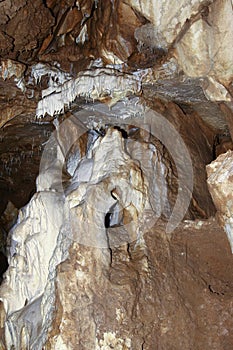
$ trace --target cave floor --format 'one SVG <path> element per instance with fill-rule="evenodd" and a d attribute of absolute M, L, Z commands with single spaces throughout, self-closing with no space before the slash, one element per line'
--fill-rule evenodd
<path fill-rule="evenodd" d="M 221 349 L 228 350 L 233 349 L 233 337 L 232 333 L 233 321 L 233 256 L 225 233 L 219 226 L 215 217 L 204 221 L 197 220 L 184 222 L 172 233 L 170 238 L 161 239 L 161 232 L 164 227 L 159 225 L 145 237 L 154 270 L 158 266 L 161 273 L 168 282 L 160 281 L 163 286 L 164 294 L 160 295 L 163 305 L 167 309 L 166 314 L 171 315 L 167 318 L 171 321 L 174 312 L 174 324 L 162 326 L 161 337 L 157 342 L 161 341 L 161 349 Z"/>

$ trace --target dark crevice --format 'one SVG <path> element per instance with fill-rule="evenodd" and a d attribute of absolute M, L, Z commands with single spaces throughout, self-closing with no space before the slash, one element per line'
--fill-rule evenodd
<path fill-rule="evenodd" d="M 7 270 L 9 265 L 8 264 L 8 260 L 6 256 L 1 251 L 0 253 L 0 284 L 2 283 L 3 279 L 3 275 L 6 271 Z"/>
<path fill-rule="evenodd" d="M 111 217 L 112 213 L 110 212 L 108 212 L 105 216 L 105 223 L 104 221 L 105 228 L 109 228 L 110 227 Z"/>
<path fill-rule="evenodd" d="M 211 293 L 218 295 L 223 295 L 226 293 L 222 292 L 219 292 L 215 291 L 211 285 L 208 285 L 208 288 Z"/>
<path fill-rule="evenodd" d="M 131 250 L 130 243 L 127 243 L 127 252 L 130 259 L 132 259 Z"/>
<path fill-rule="evenodd" d="M 126 131 L 120 127 L 118 126 L 114 126 L 114 129 L 118 130 L 121 134 L 124 139 L 127 139 L 128 137 L 128 135 Z"/>
<path fill-rule="evenodd" d="M 213 141 L 213 148 L 212 152 L 213 160 L 215 160 L 221 153 L 225 153 L 228 149 L 233 149 L 233 145 L 230 134 L 224 133 L 222 134 L 216 134 Z"/>
<path fill-rule="evenodd" d="M 115 190 L 112 190 L 111 193 L 112 198 L 116 200 L 117 200 L 117 197 L 115 196 L 113 191 Z"/>

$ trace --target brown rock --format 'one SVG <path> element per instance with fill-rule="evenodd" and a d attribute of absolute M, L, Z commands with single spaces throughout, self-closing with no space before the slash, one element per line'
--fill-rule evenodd
<path fill-rule="evenodd" d="M 29 56 L 29 53 L 23 51 L 30 51 L 38 47 L 39 42 L 41 41 L 48 32 L 50 27 L 53 23 L 53 18 L 49 10 L 44 5 L 42 2 L 36 0 L 33 3 L 29 2 L 23 7 L 19 9 L 14 17 L 10 18 L 6 25 L 6 31 L 7 35 L 14 39 L 14 53 L 21 55 L 23 59 Z"/>
<path fill-rule="evenodd" d="M 233 339 L 231 335 L 232 319 L 230 310 L 232 303 L 232 269 L 225 269 L 225 264 L 231 264 L 233 259 L 222 231 L 214 221 L 207 221 L 198 226 L 198 222 L 183 225 L 175 231 L 170 241 L 165 237 L 163 224 L 158 223 L 156 227 L 145 235 L 145 244 L 131 245 L 127 249 L 112 249 L 112 261 L 110 265 L 110 256 L 108 250 L 95 249 L 75 244 L 70 249 L 70 258 L 59 266 L 56 289 L 57 297 L 57 305 L 53 327 L 53 331 L 50 335 L 46 345 L 50 349 L 55 349 L 64 344 L 69 344 L 70 349 L 78 349 L 82 350 L 91 349 L 136 349 L 143 348 L 148 350 L 155 349 L 189 349 L 201 350 L 209 347 L 215 350 L 221 350 L 224 343 L 224 349 L 230 349 L 233 343 Z M 224 320 L 221 318 L 224 311 Z"/>

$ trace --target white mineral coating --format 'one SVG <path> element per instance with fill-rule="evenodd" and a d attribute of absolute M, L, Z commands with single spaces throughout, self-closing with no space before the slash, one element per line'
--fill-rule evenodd
<path fill-rule="evenodd" d="M 168 217 L 171 213 L 169 205 L 166 179 L 167 173 L 167 169 L 162 160 L 162 157 L 159 152 L 153 144 L 145 142 L 136 142 L 133 140 L 129 140 L 127 143 L 127 149 L 132 158 L 138 161 L 143 173 L 146 177 L 148 182 L 149 200 L 151 206 L 153 210 L 155 217 L 160 217 L 162 213 Z"/>
<path fill-rule="evenodd" d="M 123 61 L 112 52 L 107 50 L 106 48 L 102 48 L 101 52 L 101 56 L 107 60 L 107 62 L 111 62 L 114 65 L 120 65 L 124 63 Z"/>
<path fill-rule="evenodd" d="M 207 76 L 210 72 L 211 68 L 209 45 L 211 45 L 212 38 L 209 32 L 209 27 L 208 23 L 201 18 L 193 23 L 190 28 L 178 44 L 176 48 L 177 52 L 177 58 L 178 62 L 186 74 L 191 77 Z"/>
<path fill-rule="evenodd" d="M 63 128 L 57 126 L 56 136 L 46 150 L 52 154 L 48 155 L 37 181 L 37 192 L 26 206 L 20 211 L 16 225 L 11 229 L 9 249 L 9 266 L 0 290 L 0 299 L 3 303 L 6 315 L 5 334 L 7 350 L 14 349 L 19 350 L 26 349 L 41 350 L 47 340 L 49 328 L 53 321 L 53 311 L 56 304 L 55 281 L 61 294 L 60 299 L 64 313 L 62 321 L 64 329 L 67 329 L 65 312 L 72 312 L 71 305 L 66 303 L 66 286 L 71 287 L 71 280 L 64 282 L 64 275 L 56 276 L 56 268 L 68 255 L 68 250 L 74 240 L 72 253 L 81 256 L 76 262 L 81 267 L 75 272 L 74 291 L 77 285 L 86 291 L 92 289 L 93 275 L 96 279 L 95 283 L 99 283 L 98 277 L 110 264 L 109 249 L 102 248 L 119 247 L 133 241 L 141 242 L 146 224 L 145 212 L 149 211 L 157 218 L 168 207 L 166 175 L 167 171 L 155 146 L 146 142 L 138 142 L 124 139 L 120 131 L 112 127 L 108 128 L 105 135 L 97 137 L 93 129 L 90 133 L 92 138 L 87 139 L 86 154 L 81 156 L 83 144 L 77 139 L 79 132 L 74 129 L 81 125 L 73 118 Z M 78 153 L 80 159 L 65 191 L 61 188 L 61 175 L 65 149 L 71 148 L 66 143 L 70 134 L 71 145 L 75 140 L 79 148 Z M 61 335 L 51 338 L 52 349 L 76 349 L 68 346 L 69 342 L 66 338 L 71 331 L 73 338 L 80 336 L 71 328 L 67 334 L 60 329 Z M 130 339 L 115 337 L 111 332 L 96 344 L 101 350 L 106 343 L 115 344 L 120 349 L 130 348 Z M 80 317 L 83 316 L 84 304 L 87 319 L 91 319 L 89 305 L 92 293 L 85 302 L 76 295 L 74 302 L 80 299 Z M 97 337 L 95 323 L 89 323 L 87 341 L 95 347 Z M 84 262 L 86 258 L 90 261 L 97 261 L 88 271 Z"/>
<path fill-rule="evenodd" d="M 50 138 L 45 148 L 40 164 L 40 169 L 39 174 L 36 180 L 37 191 L 50 191 L 54 190 L 58 191 L 63 192 L 62 183 L 62 171 L 65 159 L 64 155 L 62 151 L 61 146 L 59 143 L 59 132 L 54 132 Z"/>
<path fill-rule="evenodd" d="M 167 49 L 168 48 L 168 44 L 162 32 L 151 23 L 148 23 L 144 25 L 135 29 L 135 31 L 134 36 L 138 43 L 138 50 L 140 51 L 143 46 L 147 47 L 151 47 L 152 49 L 157 48 Z"/>
<path fill-rule="evenodd" d="M 1 70 L 1 76 L 4 80 L 9 79 L 12 77 L 15 77 L 16 86 L 23 92 L 25 92 L 24 71 L 25 73 L 26 67 L 24 64 L 14 61 L 10 59 L 6 59 L 1 61 L 0 72 Z"/>
<path fill-rule="evenodd" d="M 225 87 L 221 84 L 211 77 L 207 77 L 202 83 L 202 85 L 203 91 L 207 99 L 214 102 L 219 101 L 225 101 L 229 102 L 233 100 L 232 99 L 229 93 Z"/>
<path fill-rule="evenodd" d="M 220 155 L 217 159 L 207 166 L 207 173 L 208 177 L 207 181 L 209 189 L 215 205 L 217 209 L 218 217 L 225 230 L 233 253 L 233 195 L 233 151 L 230 150 L 225 153 Z"/>
<path fill-rule="evenodd" d="M 47 76 L 49 79 L 47 84 L 48 86 L 46 89 L 42 90 L 42 99 L 54 93 L 54 98 L 52 102 L 51 100 L 52 105 L 50 106 L 50 110 L 52 110 L 58 106 L 59 104 L 59 100 L 57 94 L 56 96 L 56 91 L 60 89 L 60 86 L 67 82 L 71 80 L 71 78 L 70 74 L 62 71 L 59 68 L 45 64 L 41 63 L 32 66 L 31 73 L 31 77 L 29 78 L 29 82 L 37 84 L 41 81 L 42 77 Z"/>
<path fill-rule="evenodd" d="M 82 182 L 89 182 L 91 178 L 93 170 L 93 159 L 82 159 L 79 163 L 74 173 L 73 180 L 75 182 L 81 183 Z"/>
<path fill-rule="evenodd" d="M 150 22 L 135 29 L 135 38 L 138 43 L 138 49 L 144 46 L 154 48 L 168 49 L 170 45 L 175 45 L 176 50 L 175 55 L 179 65 L 186 75 L 192 77 L 203 77 L 210 76 L 218 83 L 225 85 L 229 83 L 233 77 L 233 70 L 232 66 L 233 56 L 233 51 L 231 51 L 233 31 L 233 21 L 232 0 L 218 0 L 214 1 L 196 0 L 168 1 L 164 0 L 160 1 L 127 0 L 127 4 L 133 7 L 136 11 L 144 16 Z M 226 100 L 223 95 L 221 100 Z M 216 100 L 220 100 L 219 94 Z M 212 96 L 211 100 L 216 97 Z"/>
<path fill-rule="evenodd" d="M 14 61 L 10 59 L 6 59 L 1 61 L 1 76 L 4 80 L 9 79 L 14 76 L 18 80 L 22 78 L 24 73 L 26 69 L 26 67 L 24 64 Z"/>
<path fill-rule="evenodd" d="M 56 129 L 50 137 L 45 147 L 40 164 L 40 171 L 36 181 L 37 187 L 37 191 L 50 191 L 50 190 L 63 192 L 63 188 L 62 184 L 63 178 L 63 166 L 66 165 L 66 169 L 67 175 L 73 176 L 76 169 L 81 159 L 84 155 L 85 151 L 82 146 L 81 138 L 88 130 L 78 119 L 72 116 L 67 119 L 60 125 L 59 125 L 58 121 L 53 123 L 56 125 Z M 91 142 L 94 136 L 88 138 Z M 89 132 L 90 136 L 91 132 Z"/>
<path fill-rule="evenodd" d="M 231 51 L 233 30 L 233 17 L 232 4 L 231 0 L 217 0 L 210 5 L 208 14 L 202 16 L 195 22 L 191 26 L 177 44 L 177 59 L 181 67 L 188 76 L 195 77 L 210 76 L 218 82 L 227 84 L 232 80 L 233 74 L 233 69 L 232 65 L 233 57 L 233 51 Z"/>
<path fill-rule="evenodd" d="M 72 177 L 73 182 L 77 182 L 84 181 L 89 181 L 91 174 L 90 170 L 93 166 L 89 167 L 89 166 L 93 161 L 89 155 L 91 152 L 92 147 L 100 135 L 96 130 L 90 129 L 86 134 L 82 134 L 69 150 L 68 150 L 66 158 L 66 170 Z M 82 141 L 82 136 L 86 137 L 86 148 L 84 149 Z M 83 158 L 84 155 L 89 159 Z"/>
<path fill-rule="evenodd" d="M 233 52 L 231 48 L 232 44 L 233 26 L 233 19 L 232 0 L 218 0 L 214 1 L 210 8 L 210 20 L 212 25 L 213 35 L 213 47 L 209 49 L 211 53 L 210 58 L 214 61 L 213 68 L 213 74 L 211 71 L 211 75 L 216 76 L 220 82 L 224 83 L 232 80 L 233 76 L 233 68 L 232 64 L 233 60 Z"/>
<path fill-rule="evenodd" d="M 171 44 L 175 40 L 186 21 L 188 19 L 192 16 L 198 13 L 200 5 L 207 2 L 203 0 L 182 0 L 178 2 L 174 0 L 170 1 L 165 0 L 157 1 L 133 0 L 127 0 L 126 2 L 153 24 L 155 30 L 150 26 L 145 28 L 150 29 L 150 37 L 155 41 L 149 46 L 161 46 L 161 42 L 163 46 Z M 140 35 L 139 40 L 143 45 L 144 39 L 146 43 L 148 39 L 146 32 L 145 31 L 145 35 Z M 137 31 L 138 35 L 140 33 Z"/>
<path fill-rule="evenodd" d="M 83 178 L 84 181 L 68 195 L 71 211 L 70 221 L 75 240 L 86 245 L 105 248 L 109 246 L 105 223 L 106 215 L 110 212 L 110 226 L 114 225 L 122 215 L 128 236 L 125 241 L 132 241 L 138 238 L 139 234 L 139 222 L 142 218 L 147 199 L 147 187 L 143 180 L 140 167 L 126 152 L 124 141 L 119 130 L 109 128 L 105 136 L 100 138 L 96 141 L 92 150 L 93 158 L 93 162 L 85 161 L 84 165 L 86 170 L 86 175 L 89 180 Z"/>
<path fill-rule="evenodd" d="M 81 30 L 77 38 L 76 37 L 76 42 L 77 44 L 81 43 L 83 46 L 88 37 L 87 30 L 87 26 L 85 23 Z"/>
<path fill-rule="evenodd" d="M 111 118 L 115 118 L 122 120 L 129 120 L 129 118 L 143 118 L 146 109 L 144 105 L 140 102 L 140 98 L 138 97 L 129 98 L 125 97 L 125 98 L 118 102 L 110 108 L 107 104 L 96 102 L 93 104 L 88 104 L 81 106 L 86 110 L 92 115 L 92 120 L 102 120 L 107 123 L 107 121 L 111 122 Z M 83 122 L 87 124 L 88 118 L 85 117 L 84 116 L 85 120 Z M 81 119 L 82 111 L 77 114 Z M 87 114 L 88 117 L 90 116 Z"/>
<path fill-rule="evenodd" d="M 103 335 L 103 339 L 97 340 L 97 342 L 95 350 L 108 350 L 112 349 L 123 350 L 131 349 L 131 339 L 129 338 L 123 339 L 117 336 L 115 332 L 105 332 Z"/>
<path fill-rule="evenodd" d="M 65 106 L 69 106 L 78 96 L 95 100 L 107 95 L 115 101 L 116 101 L 130 94 L 135 94 L 140 92 L 141 88 L 141 79 L 132 74 L 128 74 L 109 68 L 96 68 L 98 69 L 85 71 L 79 73 L 77 78 L 68 81 L 56 88 L 53 93 L 43 98 L 39 101 L 36 113 L 37 117 L 42 117 L 47 113 L 52 116 L 60 113 L 64 111 Z"/>
<path fill-rule="evenodd" d="M 48 87 L 52 87 L 56 85 L 60 85 L 64 83 L 71 78 L 69 74 L 61 71 L 60 69 L 54 66 L 50 66 L 46 64 L 40 63 L 37 64 L 32 66 L 31 72 L 31 76 L 34 80 L 36 84 L 40 83 L 41 80 L 43 76 L 49 76 Z M 45 90 L 44 90 L 43 94 L 46 95 Z"/>
<path fill-rule="evenodd" d="M 43 169 L 39 174 L 36 180 L 37 190 L 38 191 L 58 191 L 62 192 L 63 191 L 62 186 L 62 174 L 63 162 L 60 161 L 56 159 L 50 164 L 51 165 L 47 168 L 43 168 Z"/>
<path fill-rule="evenodd" d="M 0 292 L 0 298 L 3 303 L 7 318 L 5 329 L 5 333 L 7 349 L 11 349 L 12 345 L 16 349 L 22 349 L 22 343 L 28 343 L 26 348 L 35 349 L 39 349 L 41 333 L 46 323 L 46 319 L 51 315 L 52 300 L 50 300 L 50 305 L 47 301 L 51 295 L 53 280 L 49 277 L 54 274 L 56 266 L 62 261 L 62 245 L 57 246 L 58 238 L 64 223 L 64 199 L 60 194 L 49 192 L 40 192 L 35 194 L 27 206 L 20 210 L 17 224 L 13 228 L 10 236 L 11 240 L 8 257 L 9 263 L 9 267 L 6 273 Z"/>

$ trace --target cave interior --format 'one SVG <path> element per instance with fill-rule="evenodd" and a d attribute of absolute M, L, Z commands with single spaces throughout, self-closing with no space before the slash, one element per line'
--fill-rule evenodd
<path fill-rule="evenodd" d="M 232 46 L 233 24 L 232 0 L 157 1 L 131 0 L 17 0 L 2 0 L 0 4 L 0 221 L 0 349 L 62 350 L 75 349 L 155 350 L 202 349 L 229 350 L 233 349 L 233 257 L 233 203 L 231 197 L 233 186 L 233 55 Z M 47 301 L 52 294 L 54 298 L 50 308 Z"/>

